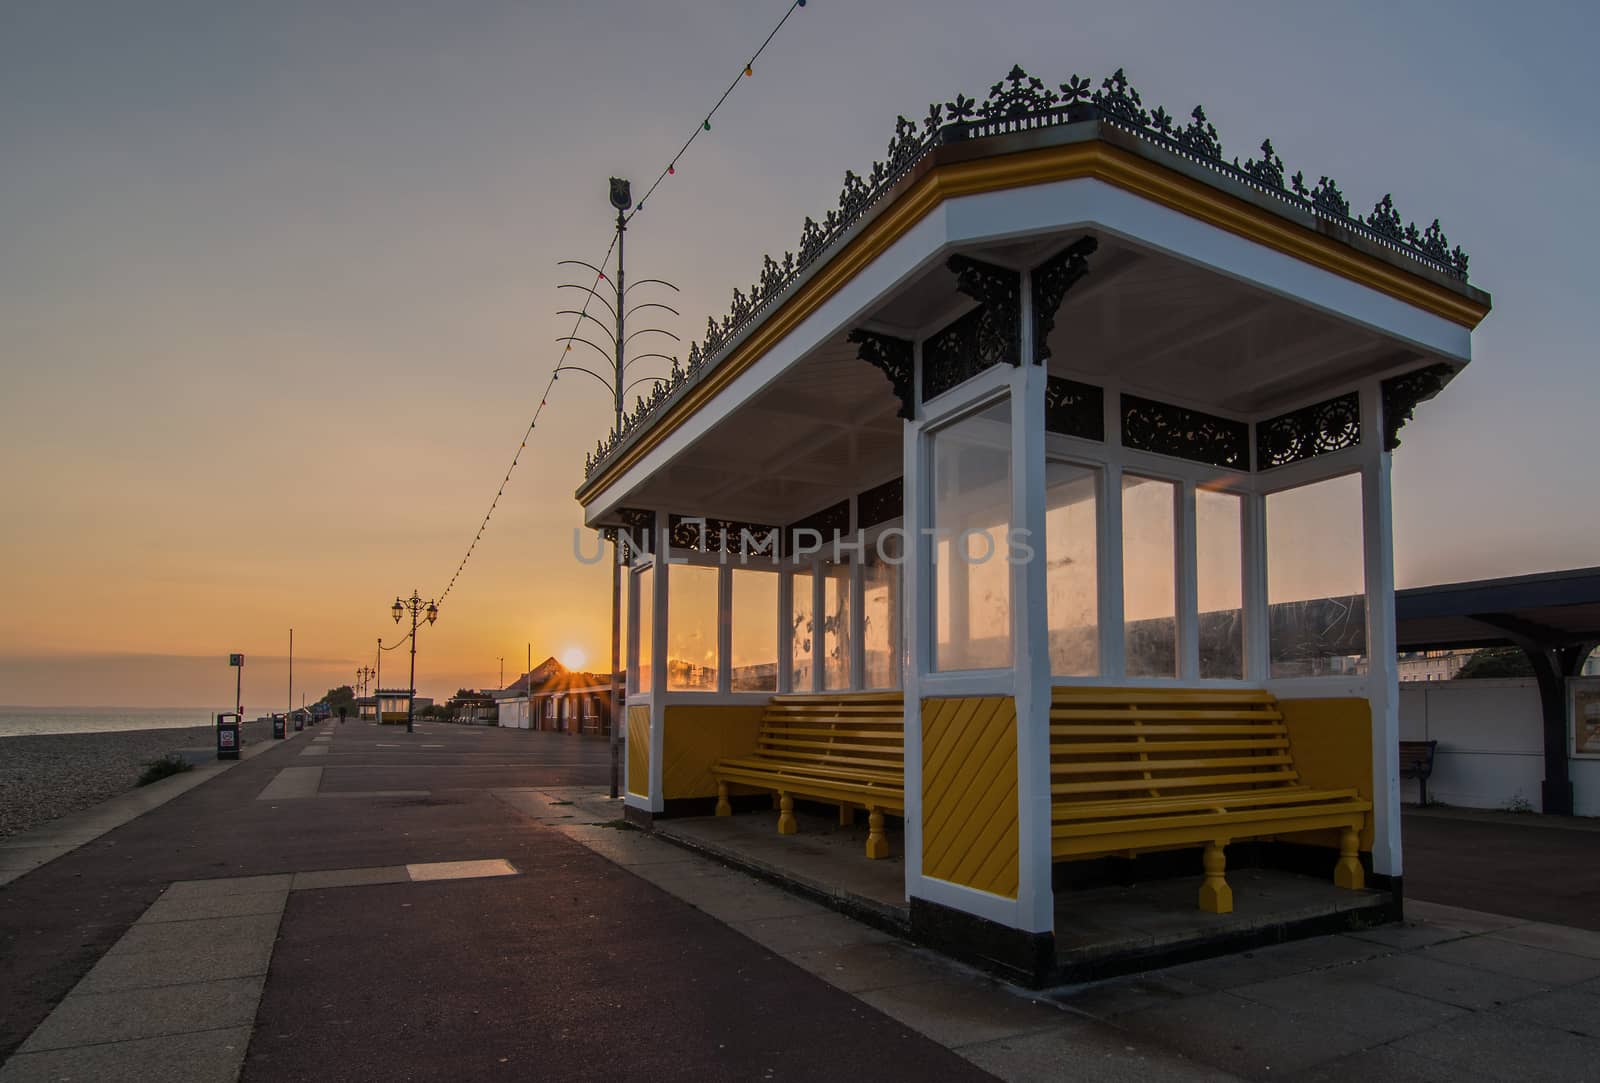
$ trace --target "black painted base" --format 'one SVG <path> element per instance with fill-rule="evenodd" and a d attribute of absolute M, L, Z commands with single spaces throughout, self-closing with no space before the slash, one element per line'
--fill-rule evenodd
<path fill-rule="evenodd" d="M 1055 937 L 1053 932 L 1029 933 L 924 899 L 913 896 L 910 900 L 911 935 L 917 942 L 1009 980 L 1035 988 L 1048 984 L 1055 969 Z"/>

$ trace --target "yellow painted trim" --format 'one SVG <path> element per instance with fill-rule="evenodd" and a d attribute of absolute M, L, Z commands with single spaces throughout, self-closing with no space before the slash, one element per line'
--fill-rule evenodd
<path fill-rule="evenodd" d="M 640 439 L 579 490 L 580 499 L 603 491 L 761 357 L 943 201 L 969 195 L 1080 178 L 1096 178 L 1386 294 L 1471 330 L 1488 314 L 1488 306 L 1185 175 L 1098 139 L 996 157 L 933 166 L 791 296 L 730 355 L 667 411 Z"/>
<path fill-rule="evenodd" d="M 1015 701 L 1009 696 L 926 700 L 922 704 L 923 747 L 922 872 L 927 876 L 1010 898 L 1018 895 L 1020 857 L 1018 795 L 1018 739 Z"/>
<path fill-rule="evenodd" d="M 652 710 L 647 706 L 637 705 L 627 707 L 627 791 L 641 797 L 649 797 L 650 716 Z"/>

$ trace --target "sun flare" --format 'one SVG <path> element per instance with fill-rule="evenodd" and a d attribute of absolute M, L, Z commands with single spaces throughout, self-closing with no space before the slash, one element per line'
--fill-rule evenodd
<path fill-rule="evenodd" d="M 587 654 L 578 646 L 568 646 L 560 655 L 560 663 L 569 670 L 582 670 L 587 661 Z"/>

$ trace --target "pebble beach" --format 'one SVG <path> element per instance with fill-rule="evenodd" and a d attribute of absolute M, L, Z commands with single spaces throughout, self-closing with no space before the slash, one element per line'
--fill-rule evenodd
<path fill-rule="evenodd" d="M 214 728 L 209 726 L 0 737 L 0 838 L 33 828 L 70 813 L 80 811 L 133 788 L 146 762 L 178 749 L 215 750 Z M 270 722 L 249 722 L 244 727 L 246 741 L 270 740 Z"/>

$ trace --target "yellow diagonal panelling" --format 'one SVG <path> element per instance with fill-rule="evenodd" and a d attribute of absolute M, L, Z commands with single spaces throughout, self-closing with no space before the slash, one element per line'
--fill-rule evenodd
<path fill-rule="evenodd" d="M 936 788 L 949 794 L 938 814 L 929 820 L 928 828 L 943 845 L 957 849 L 958 853 L 939 852 L 933 855 L 935 862 L 942 865 L 960 862 L 973 833 L 971 826 L 991 817 L 1005 791 L 1007 761 L 1010 765 L 1009 778 L 1013 787 L 1016 775 L 1014 747 L 991 739 L 995 720 L 1012 709 L 1009 700 L 993 698 L 982 702 L 966 721 L 957 738 L 954 754 L 947 759 L 947 769 L 935 783 Z M 946 823 L 953 816 L 968 824 L 967 830 L 945 830 Z"/>
<path fill-rule="evenodd" d="M 923 702 L 922 867 L 923 875 L 1015 899 L 1019 880 L 1019 830 L 1017 796 L 1017 724 L 1014 700 L 1009 697 L 973 697 L 957 699 L 930 699 Z"/>
<path fill-rule="evenodd" d="M 627 711 L 627 757 L 628 771 L 627 788 L 629 792 L 642 797 L 649 797 L 649 748 L 650 710 L 649 706 L 630 706 Z"/>

